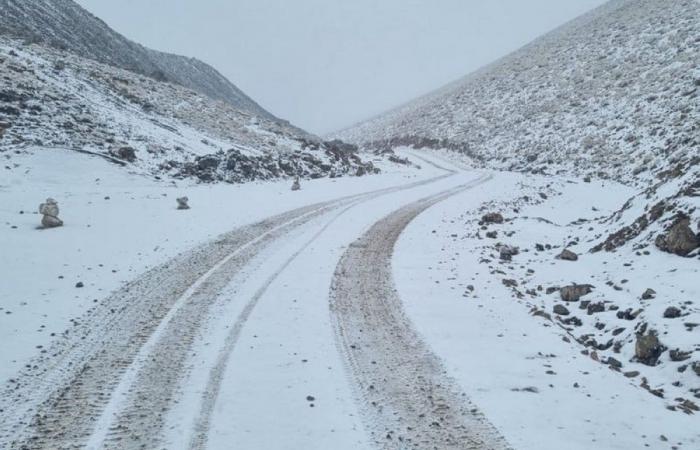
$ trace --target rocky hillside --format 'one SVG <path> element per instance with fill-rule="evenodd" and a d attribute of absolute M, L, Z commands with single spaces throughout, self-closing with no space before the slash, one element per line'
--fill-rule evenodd
<path fill-rule="evenodd" d="M 22 39 L 29 43 L 41 43 L 59 49 L 67 50 L 80 56 L 125 69 L 162 81 L 169 81 L 230 104 L 238 109 L 269 119 L 277 119 L 257 104 L 212 67 L 196 59 L 151 50 L 127 39 L 110 28 L 102 21 L 71 0 L 0 0 L 0 35 L 11 36 Z"/>
<path fill-rule="evenodd" d="M 289 176 L 316 177 L 366 174 L 375 171 L 372 164 L 361 161 L 356 147 L 338 142 L 327 142 L 280 121 L 256 115 L 177 84 L 162 81 L 39 44 L 30 44 L 0 34 L 0 154 L 6 169 L 13 170 L 12 156 L 16 152 L 26 152 L 38 147 L 71 149 L 104 157 L 133 171 L 160 177 L 191 178 L 206 182 L 217 181 L 240 182 Z"/>
<path fill-rule="evenodd" d="M 467 153 L 490 166 L 507 169 L 581 174 L 622 179 L 631 183 L 642 180 L 647 183 L 673 164 L 687 164 L 698 155 L 700 139 L 700 3 L 694 0 L 614 0 L 541 38 L 509 56 L 434 93 L 381 116 L 339 133 L 340 137 L 360 144 L 380 146 L 404 144 L 452 149 Z"/>
<path fill-rule="evenodd" d="M 689 221 L 692 232 L 698 232 L 700 181 L 700 28 L 700 3 L 694 0 L 614 0 L 535 41 L 516 52 L 442 89 L 388 113 L 339 133 L 340 138 L 378 150 L 405 145 L 421 148 L 443 148 L 469 155 L 477 165 L 508 170 L 614 180 L 639 188 L 641 192 L 623 206 L 618 214 L 608 219 L 618 229 L 593 249 L 611 251 L 632 240 L 639 246 L 655 243 L 657 234 L 680 222 Z M 631 218 L 622 213 L 641 209 L 644 213 Z M 674 252 L 659 240 L 660 247 Z"/>

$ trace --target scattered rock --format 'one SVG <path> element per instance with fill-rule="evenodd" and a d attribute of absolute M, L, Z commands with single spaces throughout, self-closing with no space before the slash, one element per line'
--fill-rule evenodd
<path fill-rule="evenodd" d="M 501 224 L 505 221 L 504 220 L 503 216 L 499 213 L 495 212 L 493 213 L 489 213 L 484 215 L 481 220 L 481 224 Z"/>
<path fill-rule="evenodd" d="M 59 209 L 57 201 L 52 198 L 48 198 L 45 203 L 40 204 L 39 209 L 39 213 L 43 215 L 41 223 L 44 228 L 51 228 L 63 226 L 63 221 L 58 218 L 59 213 Z"/>
<path fill-rule="evenodd" d="M 669 230 L 666 234 L 657 236 L 655 243 L 658 248 L 663 251 L 681 256 L 685 256 L 700 246 L 700 240 L 690 227 L 690 221 L 686 216 L 681 216 Z"/>
<path fill-rule="evenodd" d="M 132 162 L 136 161 L 136 150 L 131 147 L 123 147 L 110 151 L 114 156 L 125 161 Z"/>
<path fill-rule="evenodd" d="M 700 376 L 700 361 L 696 362 L 694 362 L 691 367 L 696 374 L 696 375 Z"/>
<path fill-rule="evenodd" d="M 557 259 L 565 260 L 570 261 L 577 261 L 579 256 L 575 253 L 567 249 L 564 249 L 557 257 Z"/>
<path fill-rule="evenodd" d="M 513 256 L 517 256 L 520 252 L 518 247 L 504 245 L 499 248 L 499 255 L 501 260 L 506 261 L 511 261 Z"/>
<path fill-rule="evenodd" d="M 486 236 L 487 238 L 496 239 L 498 235 L 498 232 L 496 231 L 490 231 L 486 233 Z"/>
<path fill-rule="evenodd" d="M 83 282 L 80 282 L 76 283 L 75 287 L 78 288 L 82 288 L 84 287 L 84 283 Z"/>
<path fill-rule="evenodd" d="M 188 202 L 189 201 L 188 197 L 184 196 L 176 199 L 178 205 L 177 208 L 179 210 L 186 210 L 190 209 L 190 205 L 189 207 Z"/>
<path fill-rule="evenodd" d="M 582 297 L 592 292 L 593 286 L 588 284 L 578 285 L 575 284 L 561 288 L 560 293 L 561 299 L 568 302 L 572 302 L 577 301 Z"/>
<path fill-rule="evenodd" d="M 682 313 L 680 309 L 676 307 L 672 306 L 669 306 L 664 312 L 663 317 L 668 319 L 672 319 L 676 318 L 681 317 Z"/>
<path fill-rule="evenodd" d="M 503 279 L 502 282 L 504 286 L 509 287 L 517 287 L 518 285 L 517 281 L 513 279 Z"/>
<path fill-rule="evenodd" d="M 571 313 L 570 312 L 566 307 L 560 304 L 558 304 L 553 307 L 553 312 L 558 315 L 563 316 L 567 316 Z"/>
<path fill-rule="evenodd" d="M 551 286 L 553 287 L 548 287 L 545 292 L 546 292 L 547 295 L 551 295 L 551 294 L 560 290 L 560 288 L 555 286 Z"/>
<path fill-rule="evenodd" d="M 690 358 L 692 354 L 692 351 L 681 351 L 680 349 L 670 350 L 669 354 L 671 361 L 675 362 L 679 362 L 684 361 Z"/>
<path fill-rule="evenodd" d="M 637 335 L 637 338 L 635 346 L 635 356 L 639 362 L 649 366 L 655 366 L 659 357 L 664 352 L 665 348 L 661 343 L 655 333 L 651 332 L 644 335 Z"/>
<path fill-rule="evenodd" d="M 605 306 L 603 302 L 597 302 L 595 303 L 589 303 L 587 307 L 587 311 L 588 315 L 591 315 L 597 313 L 604 312 L 605 310 Z"/>
<path fill-rule="evenodd" d="M 539 244 L 535 244 L 535 247 L 536 251 L 542 252 L 545 251 L 545 247 L 541 244 L 537 243 Z"/>
<path fill-rule="evenodd" d="M 612 357 L 608 357 L 606 361 L 607 364 L 612 367 L 618 369 L 622 367 L 623 366 L 621 362 L 616 359 Z"/>
<path fill-rule="evenodd" d="M 627 371 L 629 372 L 624 372 L 624 374 L 623 375 L 628 378 L 634 378 L 638 376 L 639 376 L 640 372 L 638 371 Z"/>
<path fill-rule="evenodd" d="M 641 297 L 643 300 L 647 300 L 655 298 L 656 294 L 656 292 L 652 289 L 649 288 L 643 293 Z"/>

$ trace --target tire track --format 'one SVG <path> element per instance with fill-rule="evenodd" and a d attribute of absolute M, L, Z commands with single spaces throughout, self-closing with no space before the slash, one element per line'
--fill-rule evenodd
<path fill-rule="evenodd" d="M 333 210 L 365 198 L 420 186 L 438 181 L 455 174 L 451 171 L 444 175 L 404 185 L 346 197 L 297 209 L 227 233 L 211 242 L 189 251 L 151 270 L 114 293 L 80 319 L 47 349 L 46 355 L 35 358 L 11 385 L 5 387 L 0 404 L 0 447 L 10 449 L 83 448 L 87 439 L 92 436 L 91 445 L 118 448 L 150 448 L 163 423 L 163 416 L 173 401 L 174 390 L 182 374 L 184 359 L 213 299 L 235 274 L 260 251 L 284 235 L 308 222 Z M 117 413 L 117 420 L 106 419 L 104 415 Z M 99 431 L 96 440 L 93 432 L 95 428 Z"/>
<path fill-rule="evenodd" d="M 468 400 L 446 373 L 441 361 L 431 351 L 414 328 L 404 311 L 394 285 L 391 270 L 391 259 L 395 243 L 404 229 L 414 218 L 433 205 L 455 194 L 487 181 L 490 177 L 485 175 L 476 181 L 415 202 L 396 211 L 378 222 L 346 251 L 336 269 L 330 295 L 331 302 L 330 309 L 339 348 L 347 363 L 347 368 L 361 402 L 370 436 L 379 449 L 508 449 L 508 445 L 498 432 Z"/>

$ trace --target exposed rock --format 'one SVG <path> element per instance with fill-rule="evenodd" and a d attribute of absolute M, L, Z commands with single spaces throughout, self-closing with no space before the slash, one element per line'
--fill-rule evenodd
<path fill-rule="evenodd" d="M 125 161 L 132 162 L 136 161 L 136 152 L 134 148 L 130 147 L 123 147 L 110 151 L 114 156 Z"/>
<path fill-rule="evenodd" d="M 593 315 L 591 314 L 603 312 L 605 311 L 605 306 L 603 302 L 595 302 L 597 303 L 592 303 L 588 304 L 587 309 L 588 316 L 589 315 Z"/>
<path fill-rule="evenodd" d="M 561 299 L 568 302 L 573 302 L 578 301 L 582 297 L 592 292 L 593 286 L 588 284 L 578 285 L 575 284 L 561 288 L 560 293 Z"/>
<path fill-rule="evenodd" d="M 622 367 L 623 366 L 621 362 L 616 359 L 612 357 L 608 357 L 606 361 L 607 364 L 612 367 L 618 369 Z"/>
<path fill-rule="evenodd" d="M 696 362 L 694 362 L 691 366 L 696 375 L 700 376 L 700 361 Z"/>
<path fill-rule="evenodd" d="M 197 168 L 200 170 L 213 170 L 218 168 L 222 161 L 217 157 L 213 155 L 205 155 L 207 156 L 198 157 L 196 160 Z"/>
<path fill-rule="evenodd" d="M 517 281 L 513 279 L 503 279 L 502 282 L 504 286 L 509 287 L 517 287 L 518 285 Z"/>
<path fill-rule="evenodd" d="M 178 205 L 177 208 L 179 210 L 186 210 L 190 209 L 190 205 L 189 207 L 188 202 L 189 201 L 188 197 L 184 196 L 176 199 Z"/>
<path fill-rule="evenodd" d="M 519 249 L 520 248 L 511 246 L 505 245 L 504 245 L 499 248 L 499 256 L 501 260 L 506 261 L 511 261 L 513 256 L 515 256 L 519 254 Z"/>
<path fill-rule="evenodd" d="M 676 307 L 672 306 L 669 306 L 664 312 L 663 317 L 668 319 L 672 319 L 676 318 L 681 317 L 682 313 L 680 309 Z"/>
<path fill-rule="evenodd" d="M 551 294 L 560 290 L 560 288 L 555 286 L 550 287 L 546 288 L 546 291 L 545 291 L 547 295 L 551 295 Z"/>
<path fill-rule="evenodd" d="M 487 239 L 488 238 L 495 239 L 498 237 L 498 232 L 496 231 L 488 231 L 486 234 Z"/>
<path fill-rule="evenodd" d="M 678 362 L 684 361 L 690 358 L 692 354 L 692 351 L 681 351 L 680 349 L 670 350 L 669 354 L 671 361 Z"/>
<path fill-rule="evenodd" d="M 660 250 L 681 256 L 685 256 L 700 246 L 700 240 L 690 227 L 690 222 L 687 217 L 683 216 L 675 222 L 666 234 L 657 236 L 655 243 Z"/>
<path fill-rule="evenodd" d="M 649 288 L 643 293 L 641 297 L 643 300 L 647 300 L 655 298 L 656 294 L 656 292 L 652 289 Z"/>
<path fill-rule="evenodd" d="M 499 213 L 495 212 L 491 213 L 488 213 L 483 216 L 481 220 L 481 224 L 501 224 L 505 221 L 504 220 L 503 216 Z"/>
<path fill-rule="evenodd" d="M 646 365 L 652 366 L 656 365 L 659 357 L 663 352 L 665 348 L 661 343 L 656 335 L 652 332 L 644 335 L 637 335 L 637 338 L 635 346 L 635 356 L 638 361 Z"/>
<path fill-rule="evenodd" d="M 575 253 L 567 249 L 564 249 L 557 257 L 557 259 L 565 260 L 570 261 L 577 261 L 579 256 Z"/>
<path fill-rule="evenodd" d="M 556 304 L 553 308 L 553 312 L 558 315 L 565 316 L 569 316 L 570 312 L 566 307 L 560 304 Z"/>
<path fill-rule="evenodd" d="M 545 247 L 541 244 L 537 243 L 535 246 L 536 251 L 542 252 L 545 251 Z"/>
<path fill-rule="evenodd" d="M 39 209 L 39 213 L 43 215 L 41 223 L 44 228 L 52 228 L 59 227 L 63 225 L 63 221 L 58 218 L 59 213 L 59 209 L 57 201 L 52 198 L 48 198 L 45 203 L 40 204 Z"/>

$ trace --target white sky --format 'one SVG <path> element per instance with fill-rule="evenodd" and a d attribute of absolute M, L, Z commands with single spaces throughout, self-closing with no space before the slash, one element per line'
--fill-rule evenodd
<path fill-rule="evenodd" d="M 525 44 L 540 35 L 604 2 L 600 0 L 118 0 L 76 0 L 126 37 L 155 49 L 196 57 L 212 65 L 266 109 L 310 131 L 321 134 L 339 129 L 392 108 L 467 74 Z"/>

